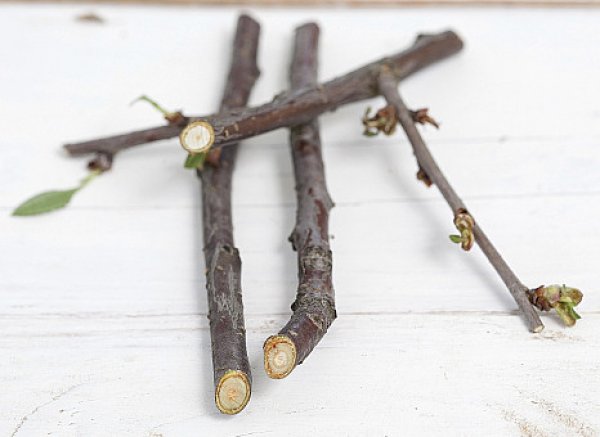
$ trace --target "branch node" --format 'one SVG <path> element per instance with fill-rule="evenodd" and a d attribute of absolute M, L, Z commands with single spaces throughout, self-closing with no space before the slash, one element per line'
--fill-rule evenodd
<path fill-rule="evenodd" d="M 461 248 L 466 251 L 469 251 L 472 247 L 474 243 L 475 239 L 473 231 L 473 228 L 475 224 L 473 217 L 464 209 L 459 209 L 456 214 L 454 220 L 454 224 L 461 235 L 451 235 L 450 238 L 454 243 L 461 244 Z"/>
<path fill-rule="evenodd" d="M 416 110 L 410 110 L 409 112 L 414 122 L 424 125 L 429 124 L 433 126 L 437 129 L 440 127 L 438 122 L 432 117 L 428 114 L 429 108 L 421 108 Z"/>
<path fill-rule="evenodd" d="M 424 183 L 427 187 L 429 187 L 433 185 L 433 183 L 429 176 L 422 167 L 419 167 L 419 169 L 416 174 L 416 179 Z"/>
<path fill-rule="evenodd" d="M 207 155 L 205 161 L 205 163 L 215 168 L 219 167 L 220 163 L 221 152 L 222 148 L 215 148 L 211 150 L 210 150 Z"/>
<path fill-rule="evenodd" d="M 386 135 L 391 135 L 395 132 L 398 121 L 397 112 L 394 106 L 390 105 L 387 105 L 376 112 L 373 117 L 369 117 L 371 109 L 370 107 L 367 108 L 363 117 L 362 121 L 364 128 L 363 135 L 368 136 L 375 136 L 382 131 Z"/>
<path fill-rule="evenodd" d="M 132 101 L 130 105 L 132 105 L 140 101 L 144 101 L 148 103 L 161 113 L 165 119 L 171 125 L 178 125 L 186 121 L 186 117 L 179 111 L 173 112 L 167 110 L 163 107 L 157 102 L 149 97 L 145 95 L 141 95 L 141 96 Z"/>
<path fill-rule="evenodd" d="M 90 171 L 94 171 L 105 172 L 111 169 L 114 155 L 112 153 L 104 152 L 99 152 L 93 159 L 88 162 L 87 167 Z"/>
<path fill-rule="evenodd" d="M 176 126 L 181 125 L 187 121 L 187 117 L 184 116 L 182 112 L 178 111 L 176 112 L 172 112 L 167 114 L 163 117 L 167 120 L 170 125 L 174 125 Z"/>

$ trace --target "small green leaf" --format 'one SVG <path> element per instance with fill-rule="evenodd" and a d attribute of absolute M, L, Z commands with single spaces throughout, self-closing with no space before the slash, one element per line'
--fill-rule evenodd
<path fill-rule="evenodd" d="M 184 164 L 184 167 L 190 169 L 202 169 L 205 160 L 207 155 L 207 153 L 200 153 L 198 154 L 189 154 Z"/>
<path fill-rule="evenodd" d="M 14 210 L 12 216 L 29 216 L 41 214 L 53 211 L 64 207 L 68 204 L 75 193 L 82 189 L 87 185 L 95 178 L 103 172 L 100 170 L 92 170 L 86 177 L 81 180 L 79 185 L 75 188 L 67 190 L 56 190 L 41 193 L 25 201 Z"/>
<path fill-rule="evenodd" d="M 453 234 L 454 235 L 449 235 L 450 240 L 454 243 L 458 244 L 462 243 L 463 240 L 461 236 Z"/>
<path fill-rule="evenodd" d="M 12 214 L 14 216 L 29 216 L 41 214 L 65 207 L 70 201 L 74 194 L 78 191 L 79 187 L 73 189 L 61 191 L 50 191 L 39 194 L 27 200 L 15 209 Z"/>
<path fill-rule="evenodd" d="M 554 308 L 557 313 L 565 325 L 570 326 L 575 325 L 576 321 L 582 317 L 573 310 L 573 304 L 563 303 L 558 303 Z"/>

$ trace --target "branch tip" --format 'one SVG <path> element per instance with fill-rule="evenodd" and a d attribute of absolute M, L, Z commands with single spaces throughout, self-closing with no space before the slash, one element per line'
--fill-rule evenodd
<path fill-rule="evenodd" d="M 559 285 L 541 286 L 535 289 L 529 290 L 529 299 L 532 304 L 541 311 L 549 311 L 553 308 L 566 326 L 573 326 L 582 317 L 573 309 L 583 300 L 583 293 L 578 289 L 564 285 Z"/>

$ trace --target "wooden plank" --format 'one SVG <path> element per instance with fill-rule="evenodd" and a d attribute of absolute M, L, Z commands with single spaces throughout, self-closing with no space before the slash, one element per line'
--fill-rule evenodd
<path fill-rule="evenodd" d="M 55 313 L 78 314 L 120 310 L 129 314 L 206 312 L 200 238 L 195 231 L 199 225 L 199 209 L 188 207 L 163 209 L 72 209 L 64 213 L 25 221 L 0 216 L 0 225 L 4 232 L 0 263 L 3 267 L 0 285 L 4 292 L 2 313 L 36 314 Z M 448 207 L 439 199 L 428 201 L 357 203 L 337 206 L 332 213 L 334 276 L 340 311 L 356 313 L 393 311 L 480 310 L 506 311 L 514 309 L 514 303 L 478 249 L 466 254 L 448 240 L 448 234 L 454 232 Z M 477 200 L 469 202 L 472 211 L 526 284 L 532 287 L 553 283 L 565 283 L 582 288 L 586 293 L 581 312 L 600 310 L 600 297 L 594 293 L 597 261 L 600 257 L 597 225 L 589 214 L 590 205 L 597 203 L 598 196 L 550 196 Z M 236 240 L 243 260 L 243 286 L 248 314 L 288 313 L 296 288 L 295 256 L 286 240 L 293 224 L 294 209 L 276 206 L 235 207 Z"/>
<path fill-rule="evenodd" d="M 213 406 L 207 321 L 204 317 L 160 315 L 134 318 L 108 314 L 90 317 L 4 317 L 0 319 L 1 349 L 0 433 L 22 435 L 100 436 L 113 435 L 159 436 L 236 435 L 390 435 L 477 435 L 485 428 L 486 435 L 597 436 L 600 430 L 599 355 L 600 345 L 597 331 L 600 315 L 593 315 L 575 329 L 565 330 L 550 320 L 543 336 L 525 333 L 517 316 L 486 314 L 402 314 L 346 317 L 342 314 L 313 355 L 288 378 L 280 381 L 269 380 L 261 369 L 263 340 L 285 321 L 280 317 L 251 317 L 248 321 L 249 353 L 254 375 L 254 393 L 248 407 L 233 420 L 225 420 Z"/>

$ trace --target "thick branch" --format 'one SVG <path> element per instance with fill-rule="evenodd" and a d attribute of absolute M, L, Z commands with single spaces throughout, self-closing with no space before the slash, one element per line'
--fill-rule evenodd
<path fill-rule="evenodd" d="M 264 350 L 265 370 L 271 378 L 282 378 L 288 375 L 297 364 L 301 364 L 324 335 L 336 316 L 332 278 L 332 255 L 330 250 L 328 222 L 329 212 L 333 205 L 326 186 L 319 131 L 318 120 L 314 119 L 304 124 L 293 126 L 290 131 L 290 140 L 296 184 L 297 206 L 296 225 L 289 239 L 298 254 L 298 272 L 299 282 L 296 299 L 292 306 L 293 314 L 288 322 L 276 336 L 271 336 L 265 343 Z M 315 23 L 308 23 L 296 29 L 294 53 L 290 73 L 291 90 L 295 90 L 313 86 L 317 81 L 317 62 L 319 29 Z"/>
<path fill-rule="evenodd" d="M 437 186 L 456 217 L 462 214 L 472 217 L 465 205 L 454 190 L 435 161 L 416 126 L 413 116 L 404 103 L 397 89 L 397 84 L 393 75 L 390 71 L 384 69 L 381 74 L 379 84 L 380 91 L 389 104 L 396 109 L 398 119 L 412 145 L 413 150 L 421 170 L 425 173 L 430 181 Z M 533 332 L 541 332 L 544 327 L 538 315 L 529 300 L 529 289 L 520 281 L 501 256 L 478 224 L 474 222 L 472 228 L 475 241 L 480 247 L 507 287 L 521 311 L 529 328 Z"/>
<path fill-rule="evenodd" d="M 231 207 L 231 181 L 237 149 L 237 145 L 224 149 L 216 166 L 207 166 L 197 174 L 201 180 L 202 193 L 204 248 L 206 268 L 206 283 L 208 299 L 215 388 L 215 402 L 222 413 L 234 414 L 242 410 L 248 402 L 251 391 L 251 372 L 246 349 L 246 340 L 241 287 L 241 262 L 238 251 L 234 246 Z M 232 61 L 221 105 L 221 110 L 245 105 L 255 82 L 259 75 L 256 60 L 260 28 L 258 23 L 248 16 L 242 15 L 239 19 L 233 47 Z"/>
<path fill-rule="evenodd" d="M 325 112 L 334 110 L 343 105 L 378 96 L 378 76 L 382 66 L 387 66 L 397 82 L 420 70 L 461 50 L 463 43 L 453 31 L 432 35 L 420 35 L 411 47 L 404 51 L 369 64 L 350 73 L 317 86 L 304 87 L 279 94 L 270 102 L 257 107 L 236 109 L 222 113 L 201 117 L 184 118 L 181 123 L 167 125 L 100 139 L 64 145 L 68 152 L 73 156 L 101 152 L 113 155 L 121 150 L 141 144 L 174 137 L 178 135 L 188 121 L 205 120 L 213 126 L 215 134 L 213 147 L 226 145 L 279 128 L 305 123 Z"/>

